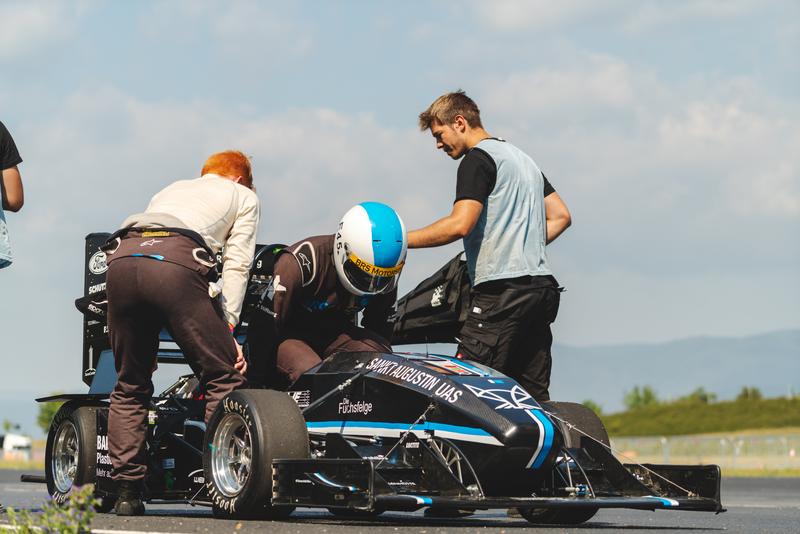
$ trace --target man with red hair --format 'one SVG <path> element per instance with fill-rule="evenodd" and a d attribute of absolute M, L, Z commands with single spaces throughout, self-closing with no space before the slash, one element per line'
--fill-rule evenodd
<path fill-rule="evenodd" d="M 118 515 L 140 515 L 144 513 L 142 486 L 146 471 L 145 437 L 148 408 L 153 391 L 151 377 L 156 364 L 159 331 L 166 327 L 199 378 L 207 399 L 206 420 L 210 417 L 219 401 L 229 393 L 245 384 L 246 362 L 232 332 L 238 322 L 254 252 L 260 206 L 253 188 L 251 167 L 247 156 L 236 150 L 213 154 L 204 164 L 200 178 L 175 182 L 155 195 L 144 212 L 128 217 L 104 247 L 108 262 L 107 284 L 109 336 L 118 375 L 117 385 L 111 395 L 108 436 L 113 478 L 119 487 L 115 510 Z M 216 279 L 216 256 L 222 250 L 222 290 Z"/>

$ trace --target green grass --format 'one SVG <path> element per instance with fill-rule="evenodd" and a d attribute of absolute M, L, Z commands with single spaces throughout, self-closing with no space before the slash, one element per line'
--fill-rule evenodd
<path fill-rule="evenodd" d="M 708 404 L 688 401 L 657 405 L 601 417 L 610 436 L 662 436 L 702 434 L 760 429 L 774 429 L 790 427 L 800 427 L 800 398 L 779 398 L 771 399 L 720 402 Z"/>
<path fill-rule="evenodd" d="M 800 477 L 800 469 L 793 469 L 722 469 L 722 476 L 725 478 L 757 478 L 761 477 L 768 478 L 796 478 Z"/>
<path fill-rule="evenodd" d="M 35 461 L 13 460 L 0 459 L 0 469 L 21 470 L 40 471 L 44 470 L 44 461 Z"/>

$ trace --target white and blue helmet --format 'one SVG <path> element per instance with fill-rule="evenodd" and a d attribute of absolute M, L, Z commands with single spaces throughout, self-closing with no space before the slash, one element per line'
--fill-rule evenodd
<path fill-rule="evenodd" d="M 344 216 L 339 224 L 334 243 L 334 263 L 341 283 L 351 293 L 358 296 L 374 295 L 388 292 L 395 288 L 406 257 L 407 245 L 406 229 L 398 214 L 390 206 L 376 202 L 364 202 L 353 207 Z"/>

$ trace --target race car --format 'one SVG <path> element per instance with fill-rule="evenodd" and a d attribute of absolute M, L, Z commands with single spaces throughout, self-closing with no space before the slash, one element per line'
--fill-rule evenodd
<path fill-rule="evenodd" d="M 152 400 L 148 419 L 146 501 L 210 506 L 217 517 L 286 517 L 297 507 L 326 508 L 335 515 L 367 518 L 388 511 L 414 511 L 426 507 L 441 513 L 515 507 L 531 523 L 579 524 L 588 520 L 602 507 L 722 512 L 719 466 L 683 466 L 621 463 L 614 455 L 601 420 L 589 408 L 570 402 L 537 403 L 515 380 L 478 363 L 435 354 L 358 352 L 335 354 L 305 373 L 285 390 L 257 388 L 236 391 L 223 400 L 207 425 L 203 422 L 204 400 L 195 376 L 185 375 Z M 89 386 L 88 393 L 45 397 L 37 401 L 66 401 L 53 420 L 47 441 L 45 477 L 49 494 L 59 503 L 77 486 L 92 482 L 104 512 L 113 507 L 114 495 L 107 439 L 108 398 L 116 379 L 102 307 L 105 264 L 97 248 L 108 234 L 87 235 L 85 296 L 77 302 L 84 315 L 84 379 Z M 238 336 L 248 345 L 248 317 L 270 285 L 270 257 L 278 247 L 259 245 Z M 183 362 L 183 356 L 165 331 L 159 351 L 159 363 Z"/>

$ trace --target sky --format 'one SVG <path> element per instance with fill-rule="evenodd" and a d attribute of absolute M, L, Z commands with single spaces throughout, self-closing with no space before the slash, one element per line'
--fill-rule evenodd
<path fill-rule="evenodd" d="M 417 116 L 441 93 L 462 88 L 479 104 L 486 129 L 527 151 L 544 171 L 572 213 L 574 225 L 547 249 L 558 282 L 567 288 L 554 329 L 556 343 L 581 346 L 663 341 L 695 336 L 739 336 L 800 327 L 800 66 L 800 5 L 797 1 L 703 0 L 665 2 L 645 0 L 409 1 L 141 1 L 137 2 L 4 0 L 0 5 L 0 119 L 12 133 L 21 153 L 26 202 L 21 212 L 7 216 L 16 262 L 0 273 L 0 346 L 5 372 L 0 375 L 0 391 L 80 391 L 81 318 L 72 302 L 83 292 L 83 238 L 88 232 L 113 231 L 126 216 L 143 210 L 152 195 L 172 181 L 197 177 L 206 156 L 231 147 L 251 154 L 262 211 L 258 241 L 290 243 L 310 235 L 331 233 L 348 207 L 365 200 L 391 204 L 413 230 L 449 213 L 454 197 L 457 164 L 436 149 L 431 135 L 417 128 Z M 409 253 L 400 292 L 409 290 L 462 249 L 459 244 Z"/>

